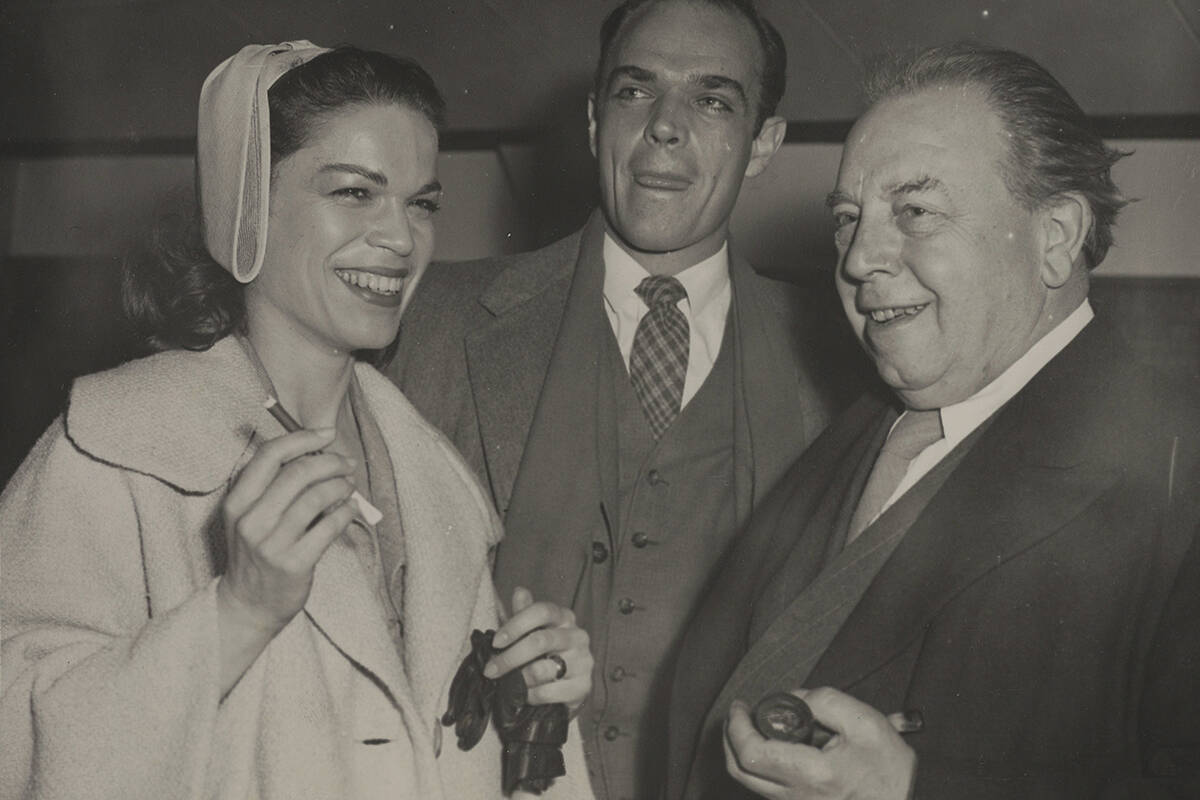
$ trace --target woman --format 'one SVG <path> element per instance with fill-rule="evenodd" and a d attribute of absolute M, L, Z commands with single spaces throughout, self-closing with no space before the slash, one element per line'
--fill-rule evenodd
<path fill-rule="evenodd" d="M 433 251 L 432 219 L 441 195 L 434 168 L 443 103 L 429 77 L 414 63 L 377 53 L 293 43 L 246 47 L 212 72 L 201 93 L 197 164 L 205 242 L 215 262 L 131 277 L 131 305 L 167 351 L 75 382 L 66 411 L 43 436 L 0 498 L 3 634 L 0 797 L 499 798 L 501 746 L 493 730 L 471 751 L 460 751 L 438 721 L 472 630 L 497 627 L 499 612 L 487 565 L 500 528 L 471 472 L 390 383 L 352 354 L 385 348 L 397 333 L 400 312 Z M 570 612 L 516 593 L 513 616 L 496 635 L 512 645 L 492 663 L 498 674 L 522 665 L 531 702 L 579 705 L 590 688 L 591 656 Z M 566 744 L 568 775 L 556 782 L 549 796 L 590 796 L 576 734 Z M 263 405 L 269 396 L 305 425 L 289 433 Z"/>

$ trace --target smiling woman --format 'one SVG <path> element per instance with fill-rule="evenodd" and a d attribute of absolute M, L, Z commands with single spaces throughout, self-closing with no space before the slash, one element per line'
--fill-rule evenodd
<path fill-rule="evenodd" d="M 431 258 L 440 188 L 435 169 L 443 102 L 427 73 L 412 61 L 352 48 L 327 50 L 303 41 L 245 48 L 212 71 L 201 93 L 197 162 L 205 251 L 134 269 L 126 279 L 128 309 L 159 354 L 75 382 L 67 412 L 50 426 L 0 498 L 0 608 L 4 617 L 0 741 L 0 797 L 501 797 L 501 742 L 493 727 L 470 752 L 442 746 L 441 714 L 474 629 L 494 629 L 508 647 L 485 667 L 490 677 L 511 673 L 526 683 L 529 704 L 577 707 L 589 691 L 593 657 L 570 612 L 517 591 L 507 623 L 488 572 L 489 552 L 502 535 L 495 514 L 458 454 L 361 355 L 377 354 L 395 338 L 405 303 Z M 565 748 L 568 775 L 552 787 L 551 796 L 590 797 L 577 734 Z"/>

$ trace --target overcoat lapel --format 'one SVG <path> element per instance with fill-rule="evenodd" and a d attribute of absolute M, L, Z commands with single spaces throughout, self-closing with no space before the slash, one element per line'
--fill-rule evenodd
<path fill-rule="evenodd" d="M 1089 460 L 1085 442 L 1075 437 L 1076 429 L 1067 398 L 1038 395 L 1046 383 L 1037 376 L 1024 393 L 1003 409 L 914 523 L 812 673 L 810 684 L 851 688 L 918 638 L 933 616 L 970 585 L 1059 530 L 1119 478 L 1115 466 Z M 1058 408 L 1058 430 L 1029 424 L 1047 408 Z"/>
<path fill-rule="evenodd" d="M 1055 534 L 1119 478 L 1119 470 L 1089 433 L 1093 428 L 1077 411 L 1072 396 L 1092 389 L 1082 383 L 1089 376 L 1104 375 L 1102 365 L 1109 344 L 1096 325 L 1084 331 L 1003 407 L 917 518 L 811 674 L 809 684 L 851 688 L 904 649 L 922 633 L 933 617 L 964 589 L 1044 539 Z"/>

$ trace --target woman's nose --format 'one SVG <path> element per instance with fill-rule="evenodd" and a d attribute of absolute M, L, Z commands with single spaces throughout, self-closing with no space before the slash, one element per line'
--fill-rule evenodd
<path fill-rule="evenodd" d="M 373 246 L 389 249 L 401 256 L 407 256 L 413 251 L 414 243 L 411 222 L 405 205 L 401 205 L 397 208 L 389 205 L 376 219 L 367 236 L 367 242 Z"/>

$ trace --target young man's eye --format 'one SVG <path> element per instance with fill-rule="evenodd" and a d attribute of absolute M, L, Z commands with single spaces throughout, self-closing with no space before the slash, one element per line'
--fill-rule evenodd
<path fill-rule="evenodd" d="M 361 187 L 342 187 L 335 190 L 331 193 L 336 197 L 354 200 L 368 200 L 371 194 L 369 189 Z"/>
<path fill-rule="evenodd" d="M 720 113 L 732 111 L 732 106 L 722 98 L 716 97 L 708 96 L 702 98 L 698 101 L 699 105 L 706 110 Z"/>
<path fill-rule="evenodd" d="M 634 86 L 624 86 L 616 89 L 614 93 L 614 98 L 626 100 L 643 99 L 649 97 L 649 93 L 640 87 Z"/>

